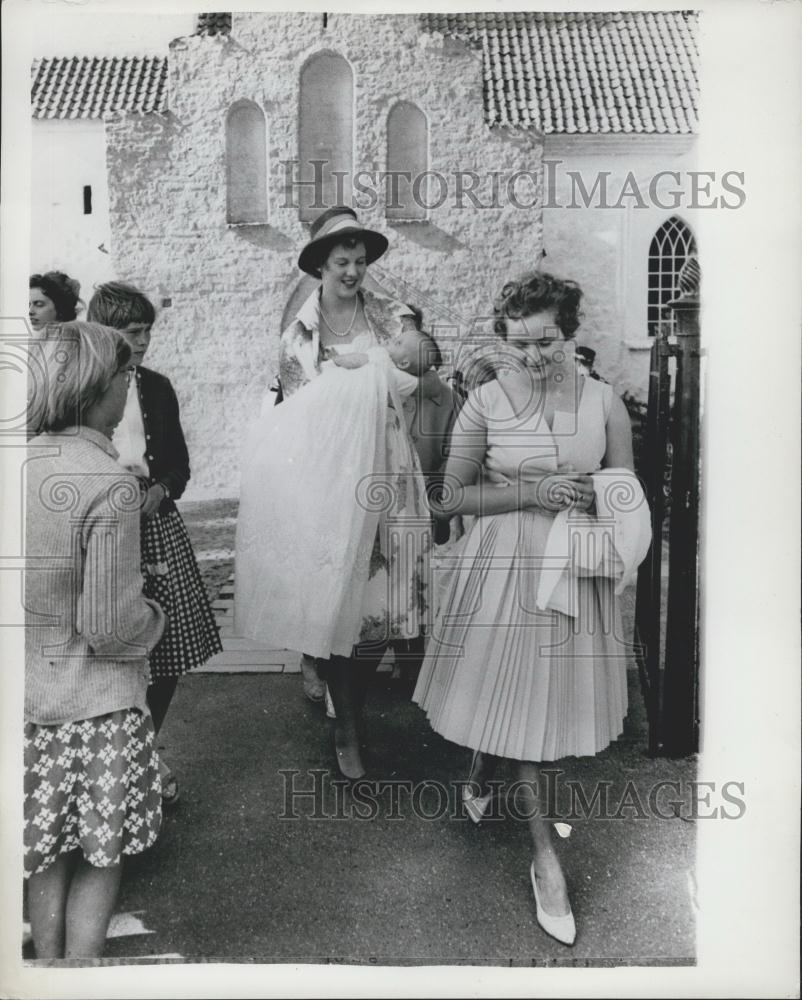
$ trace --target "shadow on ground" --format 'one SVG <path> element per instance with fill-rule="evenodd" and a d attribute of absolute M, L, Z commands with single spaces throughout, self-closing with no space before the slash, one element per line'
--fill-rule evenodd
<path fill-rule="evenodd" d="M 458 780 L 466 775 L 470 754 L 432 733 L 422 713 L 386 674 L 379 674 L 368 706 L 370 783 L 349 790 L 333 776 L 328 726 L 321 708 L 303 699 L 299 674 L 208 674 L 183 677 L 160 740 L 181 783 L 182 800 L 166 817 L 160 839 L 150 852 L 128 860 L 117 911 L 135 914 L 148 932 L 109 939 L 105 956 L 113 962 L 172 960 L 287 963 L 557 965 L 597 966 L 691 964 L 694 960 L 694 823 L 688 819 L 689 782 L 695 778 L 695 761 L 646 757 L 647 733 L 636 672 L 629 670 L 630 710 L 623 738 L 595 758 L 569 759 L 554 765 L 555 817 L 571 824 L 571 835 L 558 843 L 578 926 L 577 944 L 570 950 L 548 938 L 537 926 L 528 874 L 529 852 L 527 826 L 503 796 L 494 807 L 495 816 L 476 828 L 458 809 Z M 212 600 L 232 573 L 236 501 L 217 501 L 180 505 Z M 571 781 L 586 797 L 585 818 L 572 817 Z M 631 635 L 633 594 L 624 594 L 624 626 Z"/>
<path fill-rule="evenodd" d="M 456 781 L 466 773 L 468 753 L 433 734 L 420 710 L 384 675 L 379 675 L 369 706 L 370 776 L 383 782 L 349 790 L 332 779 L 328 727 L 321 709 L 303 700 L 299 675 L 205 676 L 183 679 L 162 737 L 182 786 L 182 802 L 166 819 L 160 840 L 152 850 L 128 863 L 119 909 L 138 912 L 152 934 L 108 941 L 107 957 L 179 954 L 185 958 L 253 962 L 328 962 L 382 964 L 602 965 L 691 963 L 694 955 L 693 879 L 694 826 L 665 805 L 678 795 L 661 795 L 656 805 L 672 818 L 637 817 L 639 802 L 648 815 L 650 791 L 659 780 L 692 781 L 693 762 L 646 758 L 637 685 L 631 684 L 635 708 L 623 739 L 595 758 L 566 760 L 555 766 L 556 808 L 564 820 L 571 805 L 569 781 L 579 781 L 587 799 L 606 787 L 608 818 L 570 819 L 571 835 L 559 845 L 579 929 L 576 946 L 567 950 L 537 928 L 528 874 L 529 852 L 526 824 L 501 800 L 494 818 L 476 827 L 459 813 Z M 292 790 L 318 793 L 292 797 Z M 395 780 L 393 802 L 387 779 Z"/>

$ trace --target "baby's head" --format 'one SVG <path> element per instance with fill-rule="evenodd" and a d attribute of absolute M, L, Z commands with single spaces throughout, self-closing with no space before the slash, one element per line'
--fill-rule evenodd
<path fill-rule="evenodd" d="M 429 334 L 423 331 L 409 329 L 404 331 L 392 339 L 386 346 L 392 360 L 396 367 L 415 376 L 420 376 L 431 368 L 435 364 L 439 351 L 436 344 Z"/>
<path fill-rule="evenodd" d="M 433 367 L 438 367 L 442 362 L 441 354 L 438 345 L 432 336 L 422 329 L 422 313 L 415 306 L 408 306 L 412 312 L 416 330 L 406 327 L 387 344 L 387 349 L 396 367 L 418 377 Z"/>

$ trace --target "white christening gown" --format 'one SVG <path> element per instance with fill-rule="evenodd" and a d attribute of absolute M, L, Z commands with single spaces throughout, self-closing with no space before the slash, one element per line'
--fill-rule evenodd
<path fill-rule="evenodd" d="M 244 449 L 236 544 L 235 628 L 238 634 L 317 657 L 348 656 L 360 638 L 371 563 L 384 498 L 375 472 L 386 467 L 386 425 L 388 400 L 413 392 L 418 380 L 394 367 L 385 348 L 370 346 L 373 338 L 357 339 L 346 347 L 349 352 L 367 348 L 369 363 L 358 369 L 346 369 L 325 361 L 320 373 L 277 406 L 264 405 Z"/>

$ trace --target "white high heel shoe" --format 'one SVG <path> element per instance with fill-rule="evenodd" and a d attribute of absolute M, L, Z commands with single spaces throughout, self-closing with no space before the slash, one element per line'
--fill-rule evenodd
<path fill-rule="evenodd" d="M 530 876 L 535 899 L 537 920 L 541 928 L 548 934 L 561 943 L 571 947 L 574 943 L 576 938 L 576 926 L 574 917 L 570 907 L 568 914 L 560 916 L 554 916 L 547 913 L 542 907 L 538 891 L 534 865 L 534 860 L 530 867 Z"/>
<path fill-rule="evenodd" d="M 476 824 L 479 824 L 483 818 L 489 806 L 492 796 L 492 792 L 488 792 L 483 796 L 477 796 L 473 794 L 468 784 L 462 787 L 462 800 L 466 811 L 471 820 Z"/>
<path fill-rule="evenodd" d="M 470 776 L 473 774 L 478 751 L 474 751 L 468 781 L 462 786 L 462 800 L 466 811 L 471 820 L 477 825 L 480 823 L 488 809 L 492 796 L 492 791 L 488 792 L 482 796 L 477 795 L 473 792 L 472 787 L 477 782 L 472 782 Z"/>

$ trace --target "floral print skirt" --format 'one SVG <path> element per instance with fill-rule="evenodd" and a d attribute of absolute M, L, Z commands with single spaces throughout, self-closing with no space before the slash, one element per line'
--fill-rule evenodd
<path fill-rule="evenodd" d="M 136 709 L 124 709 L 93 718 L 52 726 L 26 723 L 24 733 L 24 877 L 43 872 L 63 854 L 80 849 L 88 863 L 101 868 L 117 865 L 123 856 L 142 852 L 155 842 L 161 823 L 161 785 L 152 717 Z"/>
<path fill-rule="evenodd" d="M 373 487 L 382 501 L 379 517 L 379 527 L 370 560 L 368 581 L 363 601 L 359 644 L 381 644 L 416 638 L 429 627 L 431 594 L 430 561 L 433 545 L 431 516 L 427 505 L 425 480 L 416 454 L 398 412 L 388 406 L 386 429 L 386 472 L 375 477 Z"/>

